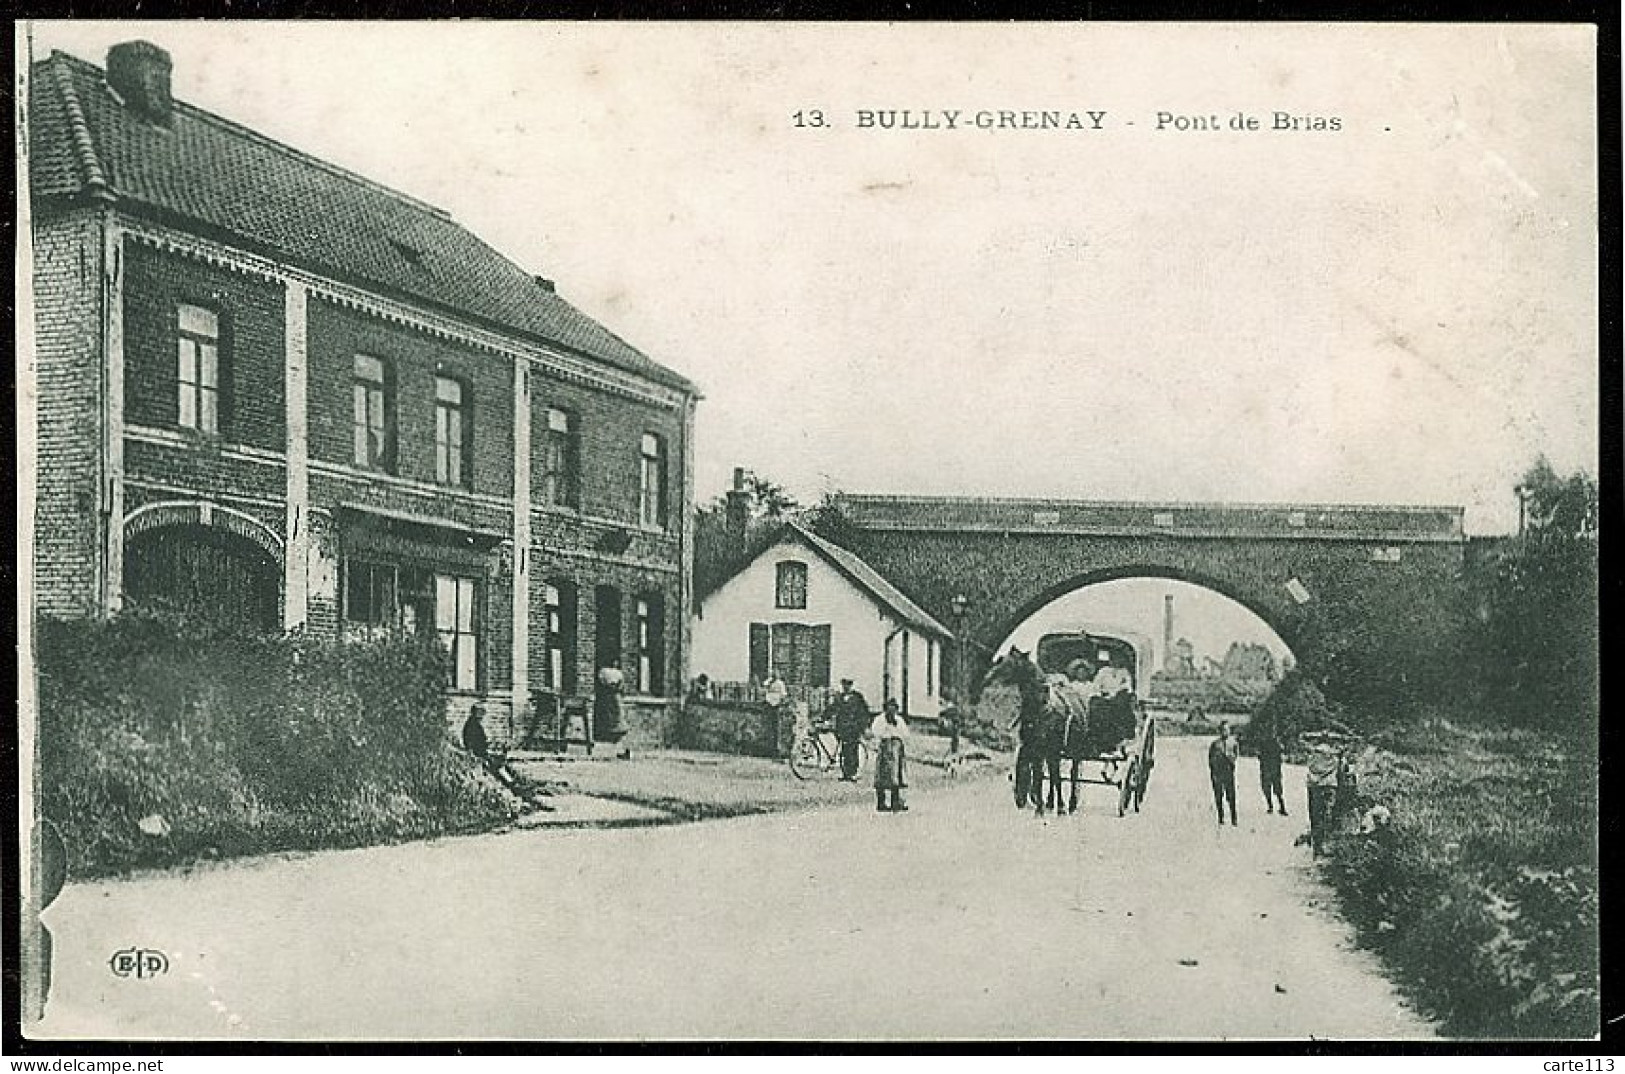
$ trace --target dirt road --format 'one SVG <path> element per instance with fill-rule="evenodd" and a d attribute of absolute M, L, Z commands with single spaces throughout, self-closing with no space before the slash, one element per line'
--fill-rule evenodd
<path fill-rule="evenodd" d="M 1358 951 L 1293 840 L 1303 821 L 1262 815 L 1251 761 L 1242 764 L 1242 825 L 1219 827 L 1212 817 L 1201 741 L 1165 739 L 1144 814 L 1117 819 L 1112 793 L 1092 787 L 1083 816 L 1041 819 L 1016 811 L 1004 779 L 976 779 L 914 795 L 909 814 L 878 816 L 861 786 L 848 806 L 655 828 L 520 832 L 212 867 L 189 874 L 70 886 L 46 917 L 56 936 L 56 984 L 44 1029 L 48 1034 L 281 1038 L 701 1038 L 1413 1038 L 1433 1035 Z M 130 947 L 164 951 L 169 971 L 147 978 L 114 976 L 108 957 Z M 1302 773 L 1288 769 L 1289 802 L 1303 802 Z"/>

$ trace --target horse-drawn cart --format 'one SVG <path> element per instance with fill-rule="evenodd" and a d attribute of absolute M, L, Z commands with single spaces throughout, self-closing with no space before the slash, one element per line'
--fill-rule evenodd
<path fill-rule="evenodd" d="M 1015 648 L 993 666 L 984 682 L 984 700 L 998 704 L 999 687 L 1006 689 L 1003 704 L 1018 710 L 1007 726 L 1020 728 L 1021 743 L 1013 779 L 1017 806 L 1033 805 L 1037 811 L 1077 812 L 1083 784 L 1105 785 L 1117 790 L 1118 816 L 1141 809 L 1155 764 L 1157 725 L 1135 698 L 1134 677 L 1138 661 L 1132 645 L 1120 639 L 1082 633 L 1047 636 L 1039 642 L 1037 663 Z"/>
<path fill-rule="evenodd" d="M 1081 757 L 1073 764 L 1070 777 L 1071 781 L 1109 786 L 1118 791 L 1118 816 L 1124 816 L 1131 807 L 1137 814 L 1144 799 L 1155 763 L 1156 719 L 1144 714 L 1143 709 L 1135 705 L 1136 731 L 1134 737 L 1123 741 L 1114 749 Z M 1098 765 L 1097 775 L 1092 779 L 1080 766 L 1089 763 Z"/>

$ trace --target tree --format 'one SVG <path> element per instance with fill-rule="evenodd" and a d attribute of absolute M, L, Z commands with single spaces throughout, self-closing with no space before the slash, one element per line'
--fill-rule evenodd
<path fill-rule="evenodd" d="M 800 506 L 794 496 L 783 486 L 750 470 L 745 476 L 745 488 L 750 494 L 751 510 L 753 518 L 780 519 L 793 514 Z"/>
<path fill-rule="evenodd" d="M 722 494 L 695 508 L 695 589 L 702 598 L 717 588 L 776 539 L 784 524 L 796 517 L 800 509 L 798 501 L 787 488 L 752 471 L 745 471 L 739 490 L 743 495 L 745 514 L 742 531 L 729 517 L 728 507 L 731 493 Z"/>
<path fill-rule="evenodd" d="M 1523 532 L 1485 557 L 1474 576 L 1475 622 L 1471 625 L 1473 655 L 1484 709 L 1495 716 L 1516 724 L 1584 732 L 1595 730 L 1598 713 L 1597 681 L 1598 665 L 1598 487 L 1594 478 L 1582 471 L 1561 477 L 1542 457 L 1525 474 L 1517 489 L 1523 508 Z"/>

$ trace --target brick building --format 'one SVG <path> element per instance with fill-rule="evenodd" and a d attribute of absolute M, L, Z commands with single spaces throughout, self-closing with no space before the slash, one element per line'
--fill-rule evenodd
<path fill-rule="evenodd" d="M 105 70 L 58 52 L 31 69 L 29 175 L 33 221 L 38 391 L 37 614 L 70 617 L 112 614 L 128 602 L 162 597 L 205 614 L 222 609 L 265 628 L 346 634 L 398 629 L 436 632 L 454 658 L 449 693 L 453 715 L 484 698 L 495 737 L 520 737 L 528 727 L 528 699 L 586 698 L 601 667 L 620 667 L 633 697 L 634 732 L 646 734 L 685 677 L 690 599 L 694 385 L 622 341 L 436 209 L 170 97 L 170 56 L 144 41 L 110 49 Z"/>

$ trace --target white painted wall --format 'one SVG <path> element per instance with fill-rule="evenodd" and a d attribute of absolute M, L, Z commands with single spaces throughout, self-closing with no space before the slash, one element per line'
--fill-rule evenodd
<path fill-rule="evenodd" d="M 787 539 L 766 550 L 746 568 L 698 605 L 693 625 L 693 674 L 706 674 L 714 681 L 746 681 L 749 677 L 749 629 L 751 622 L 831 625 L 831 686 L 848 676 L 877 711 L 886 695 L 884 679 L 886 644 L 900 625 L 877 601 L 801 542 Z M 775 608 L 777 563 L 792 559 L 808 565 L 807 606 L 804 610 Z M 910 644 L 911 709 L 918 715 L 936 715 L 941 703 L 935 690 L 928 697 L 924 690 L 926 663 L 924 639 L 916 632 Z"/>

